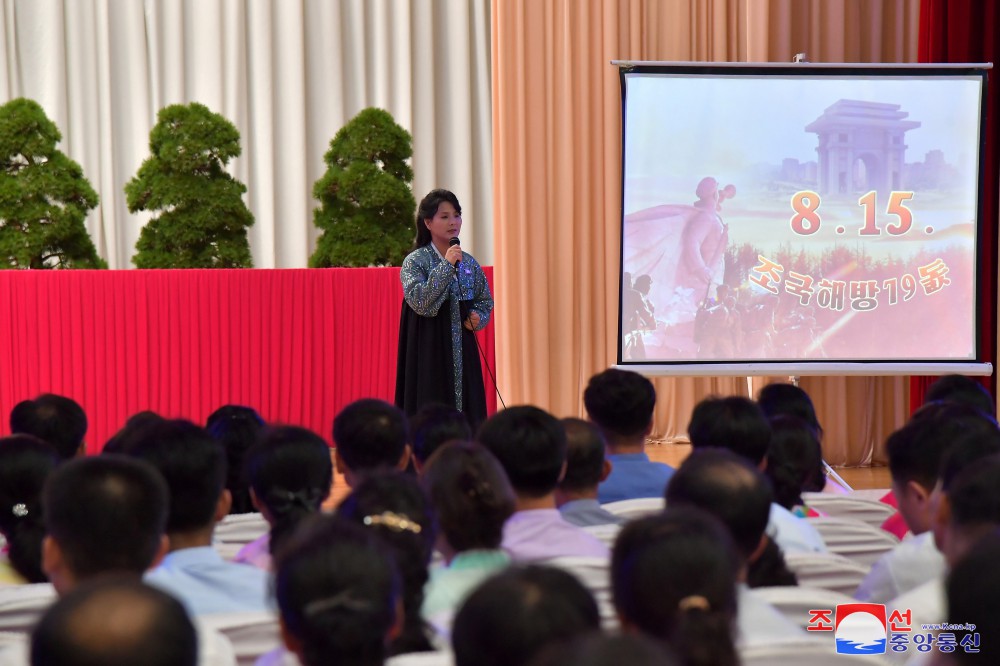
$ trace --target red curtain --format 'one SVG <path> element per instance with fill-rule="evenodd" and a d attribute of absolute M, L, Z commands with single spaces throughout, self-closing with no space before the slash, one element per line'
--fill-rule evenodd
<path fill-rule="evenodd" d="M 333 417 L 346 403 L 365 396 L 393 401 L 401 290 L 398 268 L 304 270 L 0 271 L 0 420 L 6 433 L 8 413 L 16 402 L 47 391 L 68 396 L 80 403 L 88 415 L 87 450 L 94 453 L 133 413 L 148 409 L 169 417 L 183 417 L 202 423 L 215 408 L 228 403 L 252 406 L 269 422 L 304 425 L 329 439 Z M 478 333 L 490 369 L 495 368 L 493 324 Z M 485 368 L 489 413 L 495 412 L 497 399 Z M 486 276 L 492 286 L 492 268 L 485 267 Z"/>
<path fill-rule="evenodd" d="M 964 63 L 991 62 L 1000 64 L 1000 53 L 996 36 L 1000 15 L 993 0 L 958 2 L 943 0 L 922 0 L 920 7 L 918 57 L 922 63 Z M 995 280 L 997 265 L 998 179 L 1000 172 L 1000 133 L 997 129 L 997 114 L 1000 109 L 1000 79 L 993 68 L 988 74 L 987 95 L 987 117 L 985 125 L 982 200 L 982 262 L 979 268 L 982 279 L 979 284 L 987 286 L 980 296 L 981 310 L 980 345 L 983 361 L 996 364 L 997 324 Z M 911 411 L 921 405 L 927 388 L 935 377 L 912 377 L 911 382 Z M 991 377 L 980 379 L 996 396 L 996 373 Z"/>

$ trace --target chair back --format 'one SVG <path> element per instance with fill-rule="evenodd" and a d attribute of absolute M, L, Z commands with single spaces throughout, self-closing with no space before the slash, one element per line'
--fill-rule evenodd
<path fill-rule="evenodd" d="M 786 553 L 785 562 L 796 576 L 800 585 L 824 589 L 850 596 L 854 593 L 871 568 L 853 561 L 843 556 L 830 553 Z"/>
<path fill-rule="evenodd" d="M 808 629 L 811 609 L 827 609 L 834 610 L 838 604 L 845 604 L 856 603 L 855 599 L 845 594 L 821 588 L 796 586 L 754 587 L 753 592 L 779 611 L 790 621 L 804 629 Z"/>
<path fill-rule="evenodd" d="M 779 644 L 764 646 L 749 646 L 740 650 L 742 666 L 801 666 L 805 664 L 809 666 L 874 666 L 887 663 L 875 655 L 853 655 L 836 653 L 834 642 L 817 640 L 798 644 Z"/>
<path fill-rule="evenodd" d="M 662 512 L 665 507 L 665 500 L 661 497 L 655 497 L 651 498 L 640 498 L 623 500 L 602 504 L 601 507 L 609 512 L 629 520 L 645 516 Z"/>
<path fill-rule="evenodd" d="M 880 501 L 852 496 L 818 492 L 807 492 L 802 494 L 803 500 L 807 506 L 834 518 L 844 518 L 857 520 L 879 528 L 883 522 L 898 510 L 893 507 Z"/>
<path fill-rule="evenodd" d="M 870 567 L 885 553 L 899 544 L 899 538 L 879 528 L 857 520 L 842 518 L 823 517 L 821 518 L 807 518 L 808 523 L 815 527 L 822 537 L 829 551 L 847 557 L 851 560 Z"/>
<path fill-rule="evenodd" d="M 562 569 L 576 576 L 594 596 L 597 602 L 601 617 L 602 627 L 606 630 L 617 630 L 619 625 L 617 616 L 612 601 L 609 566 L 610 562 L 607 558 L 599 557 L 571 557 L 567 556 L 546 560 L 539 563 Z"/>
<path fill-rule="evenodd" d="M 216 541 L 237 544 L 248 544 L 269 531 L 269 525 L 260 513 L 248 513 L 246 514 L 229 514 L 215 526 L 213 536 Z"/>
<path fill-rule="evenodd" d="M 229 640 L 232 645 L 238 666 L 253 666 L 259 657 L 282 645 L 278 619 L 275 613 L 266 611 L 246 611 L 248 612 L 207 614 L 199 616 L 199 621 L 209 628 L 219 632 Z"/>

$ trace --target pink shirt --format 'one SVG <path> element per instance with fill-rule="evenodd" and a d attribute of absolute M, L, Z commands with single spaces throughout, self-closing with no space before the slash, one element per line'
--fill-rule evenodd
<path fill-rule="evenodd" d="M 263 570 L 267 571 L 271 570 L 272 561 L 269 543 L 269 533 L 265 533 L 253 541 L 245 545 L 236 555 L 233 560 L 235 562 L 249 564 Z"/>

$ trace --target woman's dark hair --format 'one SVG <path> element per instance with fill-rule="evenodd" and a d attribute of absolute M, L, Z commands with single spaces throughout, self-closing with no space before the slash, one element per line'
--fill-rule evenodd
<path fill-rule="evenodd" d="M 46 533 L 42 508 L 42 491 L 46 480 L 62 459 L 56 449 L 48 443 L 33 436 L 20 434 L 0 439 L 0 531 L 7 540 L 10 565 L 29 583 L 46 582 L 47 578 L 41 567 L 42 542 Z"/>
<path fill-rule="evenodd" d="M 630 666 L 682 666 L 683 663 L 665 643 L 640 634 L 618 635 L 609 635 L 601 633 L 584 635 L 563 643 L 552 645 L 542 651 L 536 658 L 531 660 L 530 666 L 619 666 L 623 664 Z"/>
<path fill-rule="evenodd" d="M 772 433 L 767 463 L 764 473 L 770 481 L 773 489 L 775 502 L 788 510 L 803 504 L 802 491 L 821 491 L 825 483 L 821 446 L 812 427 L 806 422 L 793 416 L 779 415 L 770 419 Z"/>
<path fill-rule="evenodd" d="M 992 532 L 980 538 L 967 554 L 956 563 L 946 577 L 945 588 L 947 603 L 947 623 L 975 629 L 955 630 L 955 641 L 972 640 L 971 633 L 984 638 L 983 642 L 995 638 L 995 629 L 1000 623 L 1000 598 L 996 593 L 1000 577 L 996 564 L 1000 556 L 1000 532 Z M 984 645 L 981 652 L 970 653 L 960 648 L 952 653 L 953 663 L 960 665 L 991 665 L 996 663 L 995 642 L 988 646 Z"/>
<path fill-rule="evenodd" d="M 780 548 L 773 539 L 768 536 L 763 550 L 755 560 L 749 563 L 746 581 L 748 587 L 753 588 L 761 587 L 794 586 L 798 585 L 797 577 L 789 568 Z"/>
<path fill-rule="evenodd" d="M 248 483 L 244 475 L 244 462 L 247 451 L 256 441 L 265 423 L 257 412 L 251 408 L 237 405 L 224 405 L 213 412 L 206 421 L 206 431 L 222 445 L 226 455 L 227 465 L 226 487 L 232 495 L 230 514 L 250 513 L 255 511 L 249 496 Z"/>
<path fill-rule="evenodd" d="M 478 549 L 498 549 L 501 545 L 503 525 L 515 510 L 515 500 L 513 492 L 501 465 L 491 453 L 480 445 L 468 442 L 454 442 L 439 448 L 427 461 L 421 479 L 435 509 L 442 533 L 451 548 L 456 552 Z"/>
<path fill-rule="evenodd" d="M 366 477 L 343 501 L 336 510 L 337 515 L 359 525 L 365 526 L 380 538 L 393 552 L 403 583 L 404 628 L 401 634 L 391 645 L 391 655 L 434 650 L 429 639 L 430 631 L 420 614 L 424 596 L 424 588 L 428 579 L 428 567 L 437 535 L 437 527 L 429 499 L 415 478 L 402 472 L 379 472 Z"/>
<path fill-rule="evenodd" d="M 333 467 L 328 446 L 320 436 L 305 428 L 288 426 L 265 429 L 259 442 L 251 447 L 246 456 L 246 477 L 259 503 L 265 507 L 272 521 L 270 533 L 270 553 L 276 553 L 283 542 L 303 518 L 318 511 L 329 493 L 333 478 Z"/>
<path fill-rule="evenodd" d="M 726 529 L 711 515 L 692 507 L 670 508 L 663 514 L 639 519 L 626 524 L 617 538 L 612 552 L 611 577 L 614 604 L 622 621 L 655 638 L 666 641 L 678 652 L 688 666 L 734 666 L 739 663 L 733 637 L 737 608 L 736 580 L 740 559 Z"/>
<path fill-rule="evenodd" d="M 553 567 L 531 565 L 511 567 L 490 578 L 472 592 L 459 609 L 454 619 L 452 641 L 456 666 L 524 666 L 548 645 L 601 630 L 599 610 L 592 594 L 570 573 Z"/>
<path fill-rule="evenodd" d="M 779 415 L 785 415 L 799 418 L 815 430 L 816 440 L 822 441 L 823 430 L 818 420 L 812 400 L 804 390 L 797 386 L 787 383 L 771 383 L 762 388 L 758 395 L 757 403 L 769 419 Z"/>
<path fill-rule="evenodd" d="M 145 410 L 136 413 L 129 417 L 123 427 L 107 440 L 102 449 L 101 454 L 129 454 L 133 446 L 144 438 L 147 431 L 165 420 L 162 416 L 150 410 Z"/>
<path fill-rule="evenodd" d="M 318 666 L 332 663 L 350 666 L 375 666 L 383 664 L 387 653 L 388 636 L 396 621 L 397 608 L 401 593 L 401 582 L 391 554 L 375 536 L 341 518 L 325 515 L 316 515 L 309 518 L 277 554 L 273 587 L 276 601 L 285 629 L 302 644 L 302 662 L 307 666 Z"/>
<path fill-rule="evenodd" d="M 451 203 L 459 217 L 462 211 L 460 204 L 455 194 L 447 190 L 441 189 L 434 189 L 423 198 L 418 206 L 416 221 L 416 234 L 413 249 L 417 249 L 431 242 L 431 234 L 424 221 L 435 216 L 441 203 L 446 202 Z"/>

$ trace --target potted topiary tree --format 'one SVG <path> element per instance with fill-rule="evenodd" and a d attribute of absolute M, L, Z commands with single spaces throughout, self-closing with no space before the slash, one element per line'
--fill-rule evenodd
<path fill-rule="evenodd" d="M 98 255 L 84 224 L 85 216 L 98 205 L 98 196 L 85 177 L 80 165 L 55 148 L 61 137 L 59 130 L 36 101 L 19 98 L 0 106 L 0 262 L 0 267 L 44 269 L 51 268 L 107 268 L 106 264 Z"/>
<path fill-rule="evenodd" d="M 231 122 L 198 102 L 185 105 L 172 105 L 161 109 L 150 135 L 150 157 L 145 160 L 134 177 L 125 186 L 126 201 L 130 212 L 146 210 L 161 212 L 142 228 L 133 261 L 138 268 L 229 268 L 252 267 L 252 260 L 246 230 L 255 219 L 241 198 L 247 187 L 223 170 L 226 164 L 241 153 L 239 132 Z"/>
<path fill-rule="evenodd" d="M 393 265 L 400 265 L 412 243 L 416 204 L 410 186 L 414 174 L 407 161 L 412 155 L 412 140 L 410 134 L 395 122 L 390 114 L 382 109 L 368 108 L 359 113 L 336 134 L 324 159 L 329 168 L 314 185 L 313 194 L 322 204 L 314 212 L 314 222 L 323 232 L 309 263 L 311 267 Z"/>

